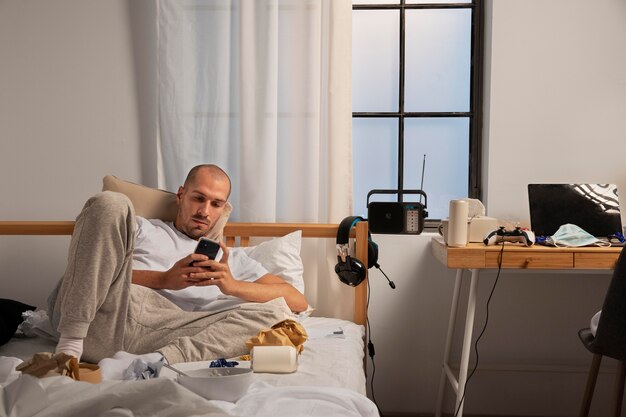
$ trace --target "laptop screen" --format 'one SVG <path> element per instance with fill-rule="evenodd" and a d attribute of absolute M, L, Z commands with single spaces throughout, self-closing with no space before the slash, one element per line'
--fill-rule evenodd
<path fill-rule="evenodd" d="M 569 223 L 577 225 L 592 235 L 598 237 L 607 237 L 622 231 L 619 203 L 616 184 L 529 184 L 528 188 L 531 228 L 536 236 L 552 236 L 561 225 Z"/>

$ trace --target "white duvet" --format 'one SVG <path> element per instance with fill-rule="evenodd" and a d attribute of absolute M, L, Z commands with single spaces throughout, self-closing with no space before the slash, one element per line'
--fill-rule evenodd
<path fill-rule="evenodd" d="M 55 377 L 39 379 L 15 372 L 15 367 L 21 360 L 6 356 L 0 356 L 0 416 L 30 417 L 57 416 L 269 416 L 273 417 L 288 416 L 378 416 L 377 408 L 365 395 L 365 376 L 363 372 L 363 328 L 350 322 L 334 319 L 309 317 L 302 322 L 310 336 L 305 344 L 296 373 L 284 375 L 266 374 L 254 374 L 254 381 L 245 395 L 235 403 L 207 400 L 191 392 L 177 383 L 171 371 L 164 369 L 160 378 L 143 381 L 105 381 L 96 385 L 74 381 L 66 377 Z M 181 370 L 192 369 L 208 366 L 206 362 L 176 364 Z M 4 348 L 0 354 L 5 354 L 9 349 Z"/>
<path fill-rule="evenodd" d="M 315 416 L 378 416 L 375 405 L 365 397 L 349 389 L 330 387 L 273 387 L 261 381 L 252 384 L 247 394 L 235 403 L 205 400 L 168 378 L 160 378 L 143 381 L 106 381 L 98 385 L 74 381 L 65 377 L 53 377 L 40 380 L 25 374 L 1 389 L 0 416 L 30 417 L 59 416 L 75 417 L 96 416 L 106 417 L 121 416 L 270 416 L 274 417 Z"/>

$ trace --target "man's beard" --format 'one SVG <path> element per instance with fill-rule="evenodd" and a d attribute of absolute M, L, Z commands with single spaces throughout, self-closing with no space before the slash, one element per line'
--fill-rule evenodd
<path fill-rule="evenodd" d="M 211 222 L 208 218 L 200 216 L 192 216 L 192 221 L 198 221 L 205 224 L 208 227 L 205 229 L 199 229 L 197 224 L 196 227 L 192 227 L 189 229 L 189 233 L 186 233 L 188 236 L 194 239 L 197 239 L 204 236 L 209 233 L 213 226 Z"/>

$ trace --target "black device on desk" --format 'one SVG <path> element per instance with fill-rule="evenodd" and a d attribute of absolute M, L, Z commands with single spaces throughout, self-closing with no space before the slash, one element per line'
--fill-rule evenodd
<path fill-rule="evenodd" d="M 389 234 L 419 234 L 423 231 L 424 225 L 424 220 L 428 215 L 426 210 L 427 206 L 427 196 L 425 192 L 421 190 L 387 190 L 377 189 L 369 192 L 367 196 L 367 202 L 369 229 L 372 233 Z M 394 194 L 398 195 L 409 194 L 416 194 L 424 197 L 424 203 L 418 202 L 370 202 L 370 197 L 377 194 Z"/>
<path fill-rule="evenodd" d="M 599 239 L 606 239 L 623 233 L 617 187 L 613 184 L 529 184 L 528 188 L 531 228 L 536 236 L 552 236 L 561 225 L 569 223 L 576 225 Z"/>

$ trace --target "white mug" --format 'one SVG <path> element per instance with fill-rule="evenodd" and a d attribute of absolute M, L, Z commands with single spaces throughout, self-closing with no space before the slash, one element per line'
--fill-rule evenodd
<path fill-rule="evenodd" d="M 438 232 L 443 238 L 445 243 L 448 244 L 448 237 L 449 219 L 443 219 L 438 227 Z M 468 235 L 467 233 L 468 240 L 465 244 L 469 243 L 469 227 L 470 223 L 468 220 Z"/>

